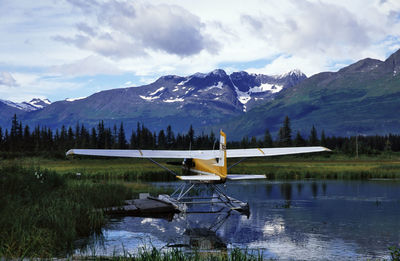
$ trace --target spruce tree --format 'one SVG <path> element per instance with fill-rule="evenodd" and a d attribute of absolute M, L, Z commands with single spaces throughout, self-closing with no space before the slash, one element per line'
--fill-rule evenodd
<path fill-rule="evenodd" d="M 269 147 L 273 147 L 273 144 L 272 137 L 268 129 L 265 132 L 264 137 L 263 146 L 268 148 Z"/>
<path fill-rule="evenodd" d="M 0 151 L 4 151 L 3 142 L 4 144 L 3 132 L 1 126 L 0 127 Z"/>
<path fill-rule="evenodd" d="M 90 138 L 90 148 L 96 148 L 97 146 L 97 135 L 96 130 L 93 126 L 92 128 Z"/>
<path fill-rule="evenodd" d="M 324 130 L 322 130 L 321 134 L 321 138 L 320 145 L 326 147 L 327 145 L 325 134 Z"/>
<path fill-rule="evenodd" d="M 125 133 L 123 125 L 123 123 L 121 122 L 118 135 L 118 148 L 121 149 L 126 149 L 126 140 Z"/>
<path fill-rule="evenodd" d="M 175 137 L 173 132 L 172 129 L 171 125 L 168 125 L 166 131 L 166 140 L 168 148 L 172 148 L 170 147 L 174 146 L 175 141 Z"/>
<path fill-rule="evenodd" d="M 188 132 L 188 136 L 190 144 L 192 144 L 193 146 L 194 142 L 194 130 L 192 126 L 191 124 Z"/>
<path fill-rule="evenodd" d="M 309 141 L 309 145 L 312 146 L 318 146 L 319 144 L 319 142 L 316 129 L 314 125 L 313 124 L 310 134 Z"/>
<path fill-rule="evenodd" d="M 10 138 L 8 133 L 8 129 L 5 130 L 4 138 L 3 147 L 5 151 L 9 151 L 10 147 L 9 149 Z"/>
<path fill-rule="evenodd" d="M 10 147 L 11 151 L 17 151 L 18 149 L 18 139 L 17 134 L 19 126 L 16 114 L 15 113 L 12 119 L 12 123 L 10 133 Z"/>
<path fill-rule="evenodd" d="M 102 120 L 101 123 L 100 121 L 97 127 L 98 129 L 97 148 L 100 149 L 104 149 L 105 147 L 105 134 L 104 123 Z"/>
<path fill-rule="evenodd" d="M 24 130 L 23 141 L 23 146 L 26 151 L 31 151 L 33 150 L 31 136 L 30 130 L 28 125 L 26 125 Z M 1 142 L 1 138 L 0 140 Z"/>
<path fill-rule="evenodd" d="M 133 129 L 131 134 L 130 141 L 130 149 L 138 148 L 137 147 L 137 138 L 136 134 L 134 130 Z"/>
<path fill-rule="evenodd" d="M 165 130 L 160 130 L 159 134 L 158 135 L 158 143 L 157 141 L 158 148 L 164 149 L 166 148 L 167 140 L 166 142 L 166 137 L 164 131 Z"/>
<path fill-rule="evenodd" d="M 114 124 L 113 129 L 113 131 L 111 143 L 112 143 L 111 146 L 114 149 L 119 148 L 119 144 L 118 137 L 117 127 L 116 124 Z"/>
<path fill-rule="evenodd" d="M 71 149 L 66 147 L 67 138 L 67 134 L 66 129 L 64 125 L 62 125 L 60 133 L 59 143 L 58 145 L 58 149 L 61 151 L 63 151 L 67 149 Z"/>
<path fill-rule="evenodd" d="M 257 147 L 258 146 L 257 142 L 258 144 L 256 137 L 254 136 L 253 135 L 250 142 L 250 146 L 253 147 Z"/>
<path fill-rule="evenodd" d="M 301 135 L 299 131 L 297 131 L 296 137 L 294 141 L 294 145 L 297 147 L 306 146 L 306 141 Z"/>
<path fill-rule="evenodd" d="M 286 116 L 282 127 L 280 128 L 279 133 L 279 137 L 278 142 L 281 147 L 288 147 L 292 145 L 291 134 L 292 131 L 290 125 L 290 120 L 288 116 Z"/>

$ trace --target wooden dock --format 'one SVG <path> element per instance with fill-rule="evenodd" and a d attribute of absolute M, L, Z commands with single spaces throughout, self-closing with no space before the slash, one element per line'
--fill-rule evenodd
<path fill-rule="evenodd" d="M 126 200 L 125 205 L 104 209 L 105 214 L 111 215 L 122 216 L 127 216 L 150 217 L 168 217 L 176 213 L 180 212 L 178 208 L 174 204 L 154 197 L 148 196 L 145 198 L 130 200 Z"/>

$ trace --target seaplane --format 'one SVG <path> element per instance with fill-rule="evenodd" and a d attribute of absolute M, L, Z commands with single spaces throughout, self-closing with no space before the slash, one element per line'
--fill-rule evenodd
<path fill-rule="evenodd" d="M 219 150 L 143 150 L 139 149 L 131 150 L 101 149 L 70 149 L 65 155 L 79 155 L 113 157 L 141 158 L 147 159 L 175 176 L 180 180 L 185 182 L 170 195 L 160 195 L 159 199 L 174 204 L 180 211 L 185 211 L 188 204 L 221 204 L 231 210 L 235 210 L 239 212 L 249 214 L 249 204 L 228 196 L 219 185 L 224 183 L 229 180 L 233 181 L 255 179 L 266 179 L 266 175 L 228 174 L 228 170 L 235 166 L 247 158 L 252 157 L 266 157 L 284 155 L 330 151 L 329 149 L 321 146 L 299 147 L 264 148 L 230 149 L 226 149 L 226 134 L 220 130 Z M 182 166 L 182 174 L 179 174 L 153 159 L 183 159 Z M 214 192 L 211 197 L 187 197 L 188 193 L 199 185 L 205 185 Z M 227 158 L 242 158 L 235 163 L 229 166 L 227 164 Z"/>

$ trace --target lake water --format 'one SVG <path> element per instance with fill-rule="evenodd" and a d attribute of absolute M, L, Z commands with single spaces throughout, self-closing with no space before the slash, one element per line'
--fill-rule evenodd
<path fill-rule="evenodd" d="M 103 231 L 103 236 L 94 237 L 76 242 L 87 246 L 75 252 L 85 254 L 111 255 L 135 253 L 142 247 L 164 249 L 181 246 L 183 250 L 198 248 L 203 250 L 226 251 L 236 247 L 259 251 L 267 258 L 301 260 L 390 259 L 388 246 L 400 246 L 400 182 L 391 180 L 350 181 L 333 180 L 321 181 L 308 180 L 304 181 L 252 181 L 227 183 L 226 190 L 229 195 L 250 203 L 250 216 L 241 215 L 237 212 L 214 214 L 185 214 L 175 215 L 171 221 L 164 219 L 129 217 L 111 219 Z M 176 186 L 181 183 L 169 182 L 171 183 L 157 183 L 158 186 Z"/>

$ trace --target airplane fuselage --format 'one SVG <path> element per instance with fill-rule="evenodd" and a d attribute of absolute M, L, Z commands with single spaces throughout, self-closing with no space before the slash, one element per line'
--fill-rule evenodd
<path fill-rule="evenodd" d="M 221 180 L 212 180 L 202 181 L 202 183 L 225 183 L 226 179 L 226 173 L 225 176 L 226 170 L 226 166 L 218 163 L 217 159 L 210 159 L 206 160 L 200 159 L 185 159 L 182 164 L 182 174 L 185 175 L 214 175 L 218 176 Z"/>

